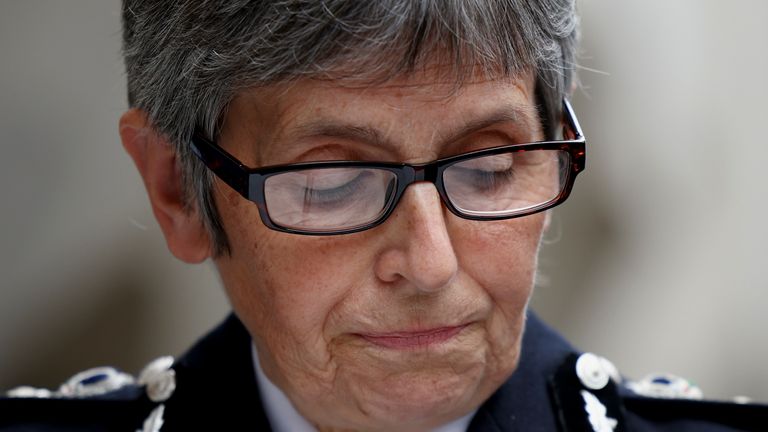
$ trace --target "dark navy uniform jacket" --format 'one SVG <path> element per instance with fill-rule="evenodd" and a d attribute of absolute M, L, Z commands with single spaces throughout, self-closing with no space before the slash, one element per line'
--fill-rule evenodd
<path fill-rule="evenodd" d="M 105 394 L 80 398 L 0 398 L 0 431 L 232 431 L 270 431 L 270 425 L 261 403 L 252 360 L 250 336 L 237 318 L 231 315 L 222 324 L 201 340 L 172 366 L 175 376 L 175 388 L 169 398 L 159 402 L 150 399 L 146 386 L 131 384 Z M 768 406 L 682 399 L 651 398 L 637 395 L 614 379 L 601 388 L 585 386 L 574 369 L 580 355 L 561 337 L 531 313 L 524 333 L 520 363 L 512 377 L 481 406 L 471 422 L 469 431 L 666 431 L 732 431 L 737 430 L 768 431 Z M 147 419 L 161 407 L 162 421 L 149 425 Z"/>

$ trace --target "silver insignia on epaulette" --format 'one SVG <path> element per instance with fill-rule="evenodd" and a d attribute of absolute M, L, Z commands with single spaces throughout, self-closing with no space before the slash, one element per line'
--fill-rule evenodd
<path fill-rule="evenodd" d="M 699 400 L 703 399 L 703 393 L 697 385 L 687 379 L 671 374 L 650 374 L 639 380 L 627 382 L 626 386 L 638 395 L 650 397 L 674 399 L 688 399 Z"/>
<path fill-rule="evenodd" d="M 618 384 L 623 381 L 616 367 L 608 360 L 592 353 L 587 352 L 580 355 L 576 362 L 576 374 L 583 385 L 588 388 L 594 390 L 599 390 L 604 388 L 611 379 Z"/>
<path fill-rule="evenodd" d="M 173 393 L 176 387 L 175 372 L 172 368 L 174 361 L 173 357 L 169 356 L 165 356 L 156 359 L 148 364 L 142 371 L 139 376 L 138 381 L 139 385 L 145 386 L 148 397 L 154 402 L 162 402 L 168 399 Z"/>
<path fill-rule="evenodd" d="M 29 386 L 20 386 L 6 392 L 6 396 L 12 398 L 50 398 L 54 394 L 50 390 L 41 388 L 37 388 Z"/>
<path fill-rule="evenodd" d="M 163 402 L 169 399 L 172 395 L 176 387 L 175 372 L 173 368 L 174 359 L 170 356 L 165 356 L 156 359 L 149 363 L 142 371 L 139 375 L 138 384 L 144 386 L 148 397 L 154 402 Z M 148 418 L 144 421 L 142 430 L 136 432 L 159 432 L 164 422 L 164 416 L 165 404 L 160 404 L 149 414 Z"/>
<path fill-rule="evenodd" d="M 593 429 L 594 432 L 613 432 L 618 424 L 617 420 L 607 416 L 607 409 L 597 397 L 584 389 L 580 392 L 585 403 L 585 410 L 588 415 L 588 420 Z"/>
<path fill-rule="evenodd" d="M 143 426 L 141 430 L 137 430 L 136 432 L 159 432 L 161 429 L 164 422 L 163 416 L 165 407 L 164 404 L 160 404 L 149 414 L 148 418 L 144 421 Z"/>
<path fill-rule="evenodd" d="M 97 367 L 76 374 L 59 387 L 56 395 L 63 397 L 82 397 L 99 395 L 114 391 L 131 384 L 135 382 L 134 378 L 130 375 L 119 371 L 111 367 Z"/>
<path fill-rule="evenodd" d="M 18 387 L 7 392 L 7 397 L 20 398 L 74 398 L 100 395 L 120 389 L 135 382 L 134 378 L 130 375 L 119 371 L 111 367 L 97 367 L 77 373 L 70 378 L 55 391 L 44 389 L 25 386 Z"/>

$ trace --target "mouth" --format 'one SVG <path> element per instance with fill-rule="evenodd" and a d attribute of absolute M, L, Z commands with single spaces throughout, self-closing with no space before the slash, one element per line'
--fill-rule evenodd
<path fill-rule="evenodd" d="M 390 349 L 405 350 L 421 348 L 425 348 L 444 343 L 458 335 L 468 324 L 462 325 L 441 327 L 420 331 L 412 331 L 396 332 L 375 334 L 371 333 L 365 334 L 358 334 L 359 337 L 377 346 Z"/>

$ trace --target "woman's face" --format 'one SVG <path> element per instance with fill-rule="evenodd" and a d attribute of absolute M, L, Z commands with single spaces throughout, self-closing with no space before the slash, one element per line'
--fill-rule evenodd
<path fill-rule="evenodd" d="M 512 220 L 472 222 L 448 213 L 432 183 L 415 183 L 408 188 L 390 218 L 371 230 L 346 235 L 317 237 L 275 232 L 262 225 L 257 207 L 217 179 L 215 197 L 232 252 L 215 260 L 235 311 L 253 336 L 265 374 L 287 395 L 301 414 L 319 427 L 373 430 L 421 430 L 453 420 L 474 410 L 508 378 L 518 363 L 527 302 L 532 290 L 538 247 L 547 216 L 542 213 Z M 371 87 L 340 86 L 338 82 L 307 80 L 287 86 L 254 89 L 242 93 L 234 100 L 226 116 L 219 144 L 251 167 L 321 160 L 369 160 L 420 163 L 476 149 L 543 139 L 535 108 L 533 79 L 530 75 L 504 80 L 473 80 L 456 89 L 453 83 L 434 82 L 438 74 L 425 72 Z"/>

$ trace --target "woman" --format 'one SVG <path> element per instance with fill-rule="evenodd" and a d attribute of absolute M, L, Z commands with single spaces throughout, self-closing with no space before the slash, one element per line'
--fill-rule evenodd
<path fill-rule="evenodd" d="M 120 120 L 120 136 L 143 178 L 156 216 L 172 254 L 189 264 L 213 259 L 235 314 L 176 363 L 164 358 L 150 365 L 137 381 L 111 370 L 96 370 L 74 377 L 56 396 L 100 396 L 70 407 L 51 403 L 50 414 L 28 401 L 17 399 L 19 418 L 57 426 L 63 422 L 129 429 L 346 430 L 618 430 L 662 426 L 670 409 L 675 419 L 691 418 L 714 428 L 725 419 L 745 428 L 765 413 L 760 407 L 684 401 L 663 402 L 633 395 L 607 361 L 591 354 L 580 355 L 527 310 L 541 237 L 549 222 L 548 209 L 564 201 L 585 161 L 585 140 L 566 97 L 572 88 L 577 22 L 573 1 L 554 0 L 531 2 L 366 2 L 126 1 L 123 8 L 125 57 L 131 109 Z M 110 414 L 88 419 L 87 412 L 96 410 Z"/>

